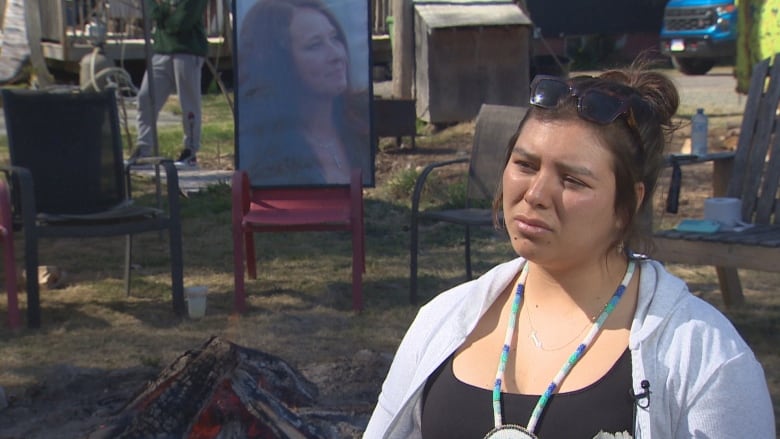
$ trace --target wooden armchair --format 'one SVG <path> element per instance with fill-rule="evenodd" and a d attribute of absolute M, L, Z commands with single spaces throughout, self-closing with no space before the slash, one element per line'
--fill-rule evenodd
<path fill-rule="evenodd" d="M 777 129 L 776 113 L 780 100 L 780 56 L 776 56 L 770 68 L 770 60 L 766 59 L 754 67 L 737 147 L 735 154 L 716 154 L 698 159 L 713 162 L 713 195 L 739 198 L 742 202 L 742 221 L 755 225 L 744 231 L 721 231 L 711 234 L 670 230 L 658 230 L 654 236 L 655 249 L 650 252 L 653 258 L 666 262 L 699 265 L 714 265 L 716 269 L 725 306 L 740 305 L 744 300 L 737 268 L 776 272 L 780 272 L 780 206 L 778 200 L 778 181 L 780 177 L 780 133 Z"/>

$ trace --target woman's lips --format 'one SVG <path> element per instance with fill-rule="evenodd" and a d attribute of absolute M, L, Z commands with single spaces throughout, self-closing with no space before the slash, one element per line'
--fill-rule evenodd
<path fill-rule="evenodd" d="M 514 221 L 517 226 L 519 231 L 524 234 L 532 235 L 536 235 L 548 232 L 550 232 L 552 229 L 549 224 L 541 220 L 531 218 L 522 216 L 518 216 L 514 218 Z"/>
<path fill-rule="evenodd" d="M 340 77 L 345 76 L 346 72 L 346 64 L 342 63 L 338 63 L 338 64 L 332 67 L 325 72 L 325 76 L 328 77 Z"/>

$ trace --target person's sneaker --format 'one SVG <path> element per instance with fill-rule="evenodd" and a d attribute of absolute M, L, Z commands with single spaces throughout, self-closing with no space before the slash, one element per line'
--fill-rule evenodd
<path fill-rule="evenodd" d="M 197 166 L 197 158 L 195 153 L 189 148 L 185 148 L 180 154 L 178 159 L 174 162 L 177 167 L 193 167 Z"/>

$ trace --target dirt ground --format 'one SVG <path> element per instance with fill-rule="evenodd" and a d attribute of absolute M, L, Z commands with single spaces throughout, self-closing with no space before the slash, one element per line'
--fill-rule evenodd
<path fill-rule="evenodd" d="M 110 425 L 116 414 L 141 391 L 148 382 L 154 380 L 160 372 L 159 368 L 143 366 L 109 371 L 60 365 L 53 368 L 39 382 L 7 401 L 11 405 L 0 412 L 0 439 L 86 438 L 97 434 L 101 426 Z M 334 438 L 360 438 L 367 422 L 382 381 L 391 361 L 390 355 L 363 350 L 341 360 L 313 364 L 300 370 L 318 389 L 319 395 L 316 406 L 301 408 L 298 414 L 329 427 Z"/>

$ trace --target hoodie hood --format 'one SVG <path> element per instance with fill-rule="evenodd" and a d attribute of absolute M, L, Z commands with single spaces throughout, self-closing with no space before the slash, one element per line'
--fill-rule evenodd
<path fill-rule="evenodd" d="M 638 348 L 639 344 L 648 338 L 668 320 L 668 316 L 689 293 L 686 284 L 680 279 L 670 275 L 658 261 L 646 259 L 639 262 L 640 272 L 639 296 L 629 337 L 629 348 L 633 350 Z M 656 295 L 652 292 L 661 292 Z"/>

